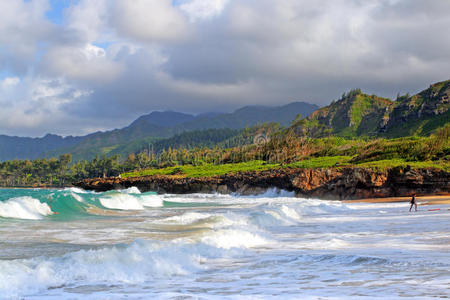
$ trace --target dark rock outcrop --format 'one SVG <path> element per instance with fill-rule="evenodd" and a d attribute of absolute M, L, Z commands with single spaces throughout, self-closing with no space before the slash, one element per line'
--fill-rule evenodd
<path fill-rule="evenodd" d="M 246 172 L 209 177 L 197 178 L 188 178 L 177 175 L 160 175 L 137 177 L 124 179 L 118 178 L 101 178 L 87 179 L 73 184 L 76 186 L 88 190 L 103 191 L 127 188 L 134 186 L 143 192 L 150 191 L 179 194 L 190 193 L 210 193 L 214 192 L 223 193 L 260 194 L 270 188 L 275 188 L 295 192 L 298 196 L 307 197 L 315 197 L 325 199 L 350 199 L 401 196 L 408 196 L 414 193 L 423 194 L 450 193 L 450 173 L 441 170 L 431 169 L 412 169 L 408 168 L 394 168 L 384 171 L 376 171 L 368 169 L 356 168 L 330 169 L 279 169 L 256 172 Z"/>

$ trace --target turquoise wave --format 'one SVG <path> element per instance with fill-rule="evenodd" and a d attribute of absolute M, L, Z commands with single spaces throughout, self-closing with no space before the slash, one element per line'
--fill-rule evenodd
<path fill-rule="evenodd" d="M 75 188 L 70 188 L 66 189 L 0 189 L 0 218 L 4 219 L 20 219 L 39 220 L 43 219 L 62 220 L 76 219 L 86 217 L 95 217 L 114 216 L 114 211 L 135 210 L 139 211 L 149 207 L 164 207 L 164 202 L 155 192 L 141 193 L 135 188 L 119 191 L 111 191 L 103 193 L 88 192 Z"/>

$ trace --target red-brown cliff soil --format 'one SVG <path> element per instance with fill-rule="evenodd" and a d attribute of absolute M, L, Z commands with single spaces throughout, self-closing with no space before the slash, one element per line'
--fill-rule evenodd
<path fill-rule="evenodd" d="M 191 193 L 227 193 L 256 194 L 261 193 L 270 188 L 276 188 L 282 190 L 293 191 L 300 197 L 312 197 L 324 199 L 354 199 L 401 196 L 408 196 L 414 193 L 424 195 L 450 192 L 450 172 L 434 169 L 424 169 L 394 168 L 382 171 L 358 168 L 344 168 L 342 169 L 279 169 L 256 172 L 246 172 L 209 177 L 195 178 L 189 178 L 177 175 L 160 175 L 137 177 L 124 179 L 115 177 L 87 179 L 73 184 L 76 186 L 87 190 L 102 191 L 127 188 L 135 186 L 142 192 L 153 191 L 160 193 L 172 193 L 176 194 Z"/>

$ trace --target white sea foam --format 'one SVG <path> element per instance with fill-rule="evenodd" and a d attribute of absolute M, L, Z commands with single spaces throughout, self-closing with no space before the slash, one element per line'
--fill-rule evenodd
<path fill-rule="evenodd" d="M 24 196 L 22 197 L 12 198 L 4 202 L 0 202 L 0 217 L 9 218 L 25 219 L 36 220 L 41 219 L 45 216 L 53 214 L 50 208 L 46 203 L 42 203 L 38 200 L 28 196 Z"/>
<path fill-rule="evenodd" d="M 406 205 L 364 204 L 344 204 L 338 201 L 326 201 L 288 197 L 254 197 L 198 194 L 192 195 L 161 195 L 108 192 L 81 196 L 88 203 L 100 201 L 105 207 L 119 209 L 143 209 L 137 212 L 112 211 L 107 217 L 53 222 L 16 222 L 3 219 L 0 223 L 0 254 L 8 259 L 0 258 L 0 299 L 49 299 L 103 299 L 192 298 L 231 299 L 240 298 L 327 299 L 420 298 L 427 299 L 448 297 L 450 258 L 448 254 L 448 223 L 450 206 L 440 205 L 440 212 L 408 213 Z M 187 203 L 186 204 L 161 207 L 163 200 Z M 90 246 L 99 248 L 78 251 Z M 145 210 L 146 205 L 159 207 Z M 19 257 L 34 257 L 25 260 Z M 48 196 L 44 190 L 42 198 Z M 52 197 L 56 201 L 62 197 Z"/>
<path fill-rule="evenodd" d="M 264 193 L 255 195 L 241 195 L 237 193 L 233 194 L 233 195 L 237 197 L 250 198 L 256 198 L 254 197 L 261 198 L 268 198 L 295 197 L 295 192 L 288 191 L 284 190 L 281 190 L 277 188 L 269 188 L 271 189 L 267 189 Z"/>
<path fill-rule="evenodd" d="M 219 248 L 227 249 L 236 248 L 248 248 L 262 246 L 270 242 L 257 234 L 248 231 L 235 229 L 220 229 L 211 234 L 206 235 L 202 238 L 202 242 L 209 245 Z"/>
<path fill-rule="evenodd" d="M 161 220 L 162 223 L 172 223 L 185 225 L 187 224 L 191 224 L 197 222 L 201 220 L 204 220 L 211 217 L 211 216 L 212 215 L 208 214 L 193 212 L 188 212 L 180 215 L 172 216 Z"/>
<path fill-rule="evenodd" d="M 33 259 L 9 261 L 0 261 L 0 298 L 14 298 L 70 283 L 74 284 L 84 282 L 114 284 L 120 283 L 133 284 L 151 283 L 156 278 L 173 278 L 173 276 L 186 275 L 202 267 L 198 264 L 198 248 L 183 245 L 179 246 L 175 245 L 169 249 L 158 244 L 140 240 L 124 247 L 116 247 L 93 250 L 83 250 L 67 254 L 61 257 L 55 257 L 51 258 L 39 257 Z"/>
<path fill-rule="evenodd" d="M 74 193 L 83 194 L 89 193 L 89 192 L 80 188 L 74 187 L 67 187 L 69 188 L 64 188 L 64 191 L 69 191 Z"/>
<path fill-rule="evenodd" d="M 143 204 L 140 202 L 138 198 L 132 195 L 128 194 L 114 193 L 115 194 L 111 194 L 106 197 L 101 197 L 99 200 L 102 205 L 103 206 L 107 208 L 113 209 L 126 210 L 143 210 L 144 208 Z"/>
<path fill-rule="evenodd" d="M 179 194 L 169 194 L 161 195 L 165 200 L 173 202 L 186 203 L 191 203 L 195 202 L 196 203 L 200 202 L 205 203 L 227 203 L 230 201 L 235 201 L 236 198 L 230 195 L 216 194 L 194 193 L 196 194 L 177 195 Z"/>
<path fill-rule="evenodd" d="M 276 202 L 270 201 L 253 208 L 251 212 L 249 213 L 251 222 L 263 228 L 277 226 L 286 226 L 297 225 L 309 221 L 312 217 L 316 218 L 324 214 L 334 213 L 343 213 L 348 212 L 348 208 L 341 203 L 337 202 L 306 199 L 300 199 L 297 201 L 284 201 L 283 197 L 281 202 Z"/>
<path fill-rule="evenodd" d="M 76 200 L 79 202 L 84 202 L 83 198 L 79 195 L 77 193 L 71 192 L 71 196 Z"/>
<path fill-rule="evenodd" d="M 244 249 L 264 245 L 267 241 L 260 236 L 241 230 L 219 230 L 202 238 L 199 243 L 193 243 L 185 239 L 174 240 L 168 244 L 139 240 L 125 246 L 118 246 L 92 250 L 82 250 L 66 254 L 61 257 L 38 257 L 31 259 L 4 261 L 0 260 L 0 296 L 7 298 L 19 298 L 25 295 L 35 294 L 69 284 L 74 286 L 88 282 L 92 284 L 132 284 L 147 285 L 152 284 L 157 280 L 168 278 L 173 279 L 179 276 L 186 276 L 208 268 L 205 264 L 209 259 L 221 259 L 227 257 L 232 253 L 228 250 L 232 248 L 240 248 Z"/>
<path fill-rule="evenodd" d="M 130 187 L 130 188 L 119 190 L 121 193 L 132 194 L 141 194 L 140 190 L 136 187 Z"/>
<path fill-rule="evenodd" d="M 138 196 L 138 198 L 141 204 L 145 207 L 162 207 L 163 205 L 163 199 L 158 195 L 148 195 L 142 194 Z"/>

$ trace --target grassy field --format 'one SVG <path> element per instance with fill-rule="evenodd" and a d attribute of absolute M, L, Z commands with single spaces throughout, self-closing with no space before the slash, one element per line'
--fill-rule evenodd
<path fill-rule="evenodd" d="M 404 167 L 409 166 L 414 169 L 419 168 L 434 168 L 444 170 L 450 173 L 450 162 L 443 163 L 438 161 L 425 161 L 417 162 L 406 161 L 402 159 L 396 159 L 384 160 L 361 163 L 350 163 L 352 156 L 332 156 L 328 157 L 318 157 L 283 165 L 279 164 L 269 164 L 261 160 L 257 160 L 248 162 L 229 164 L 223 164 L 219 165 L 207 164 L 196 166 L 189 165 L 170 167 L 158 169 L 150 169 L 125 173 L 121 174 L 122 178 L 156 175 L 176 175 L 188 177 L 205 177 L 228 174 L 232 173 L 250 171 L 259 171 L 272 169 L 291 168 L 328 168 L 359 167 L 371 169 L 383 170 L 395 167 Z"/>

